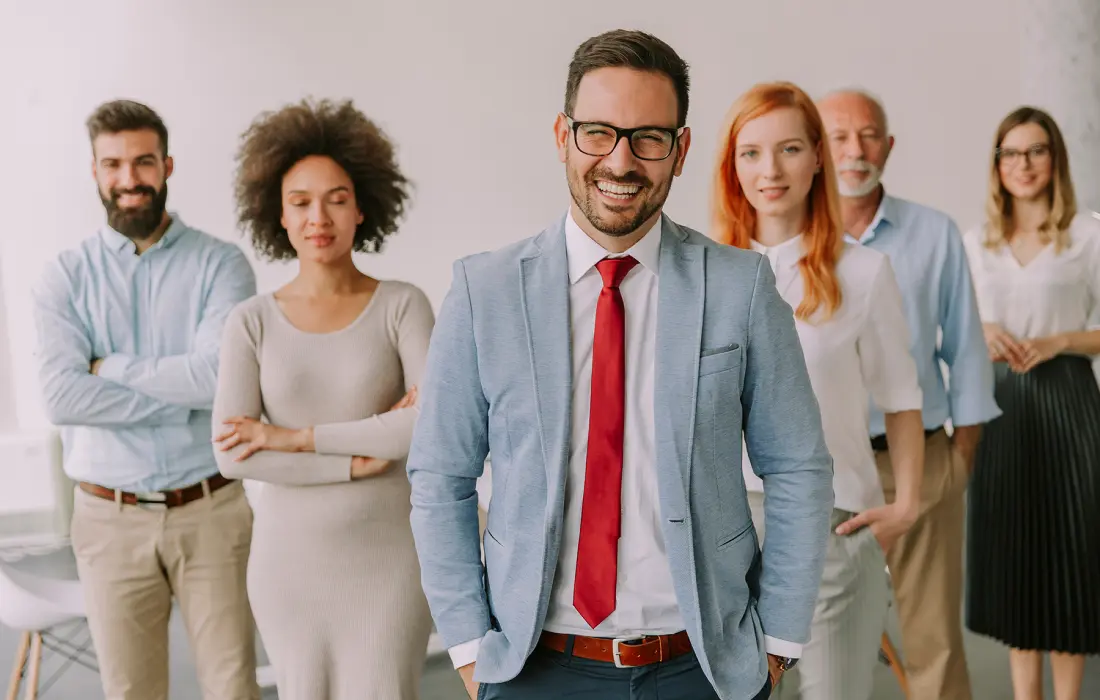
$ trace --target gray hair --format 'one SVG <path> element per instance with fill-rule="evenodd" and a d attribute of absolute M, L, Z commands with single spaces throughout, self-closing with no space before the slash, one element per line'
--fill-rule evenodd
<path fill-rule="evenodd" d="M 817 100 L 819 104 L 833 97 L 844 95 L 854 95 L 862 98 L 869 102 L 877 113 L 881 121 L 885 135 L 890 134 L 887 113 L 882 100 L 874 93 L 866 89 L 859 87 L 847 87 L 830 91 Z"/>

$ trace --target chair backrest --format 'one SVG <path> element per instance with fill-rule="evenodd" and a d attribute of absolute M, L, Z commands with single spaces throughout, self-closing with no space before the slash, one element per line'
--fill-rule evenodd
<path fill-rule="evenodd" d="M 46 544 L 67 539 L 73 506 L 73 482 L 64 474 L 62 445 L 59 432 L 53 429 L 0 434 L 0 547 L 24 544 Z"/>

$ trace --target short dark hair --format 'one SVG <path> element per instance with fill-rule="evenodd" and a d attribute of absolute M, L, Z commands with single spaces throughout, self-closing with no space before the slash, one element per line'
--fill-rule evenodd
<path fill-rule="evenodd" d="M 688 111 L 689 97 L 689 65 L 667 44 L 653 35 L 644 32 L 631 30 L 613 30 L 588 39 L 576 49 L 569 67 L 565 98 L 565 113 L 572 118 L 578 89 L 582 79 L 588 72 L 602 68 L 623 67 L 663 74 L 672 81 L 678 100 L 678 127 L 685 125 Z"/>
<path fill-rule="evenodd" d="M 161 157 L 168 157 L 168 132 L 163 120 L 154 110 L 144 104 L 135 101 L 122 99 L 107 102 L 101 105 L 87 118 L 86 125 L 92 145 L 100 134 L 112 134 L 128 131 L 151 130 L 157 133 L 161 146 Z"/>
<path fill-rule="evenodd" d="M 304 100 L 277 111 L 262 113 L 244 133 L 237 157 L 238 165 L 235 189 L 238 219 L 259 255 L 271 260 L 293 259 L 297 255 L 281 222 L 283 177 L 295 164 L 309 156 L 326 156 L 336 162 L 349 175 L 363 220 L 356 228 L 353 251 L 378 252 L 387 236 L 395 233 L 405 208 L 408 182 L 398 168 L 393 145 L 378 126 L 355 108 L 350 100 L 340 102 Z"/>

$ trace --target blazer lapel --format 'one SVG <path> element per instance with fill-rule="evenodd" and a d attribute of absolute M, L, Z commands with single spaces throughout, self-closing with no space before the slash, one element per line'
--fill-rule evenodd
<path fill-rule="evenodd" d="M 655 419 L 659 485 L 668 510 L 665 516 L 672 519 L 685 517 L 691 475 L 690 470 L 694 431 L 699 358 L 701 350 L 705 289 L 705 247 L 689 242 L 687 234 L 665 216 L 659 264 L 657 338 L 655 368 Z"/>
<path fill-rule="evenodd" d="M 553 503 L 558 491 L 564 487 L 571 434 L 572 388 L 572 363 L 568 267 L 563 220 L 557 227 L 543 232 L 536 241 L 537 250 L 521 260 L 521 302 L 524 310 L 528 343 L 529 360 L 533 369 L 534 396 L 539 423 L 544 463 L 547 471 L 548 496 Z"/>

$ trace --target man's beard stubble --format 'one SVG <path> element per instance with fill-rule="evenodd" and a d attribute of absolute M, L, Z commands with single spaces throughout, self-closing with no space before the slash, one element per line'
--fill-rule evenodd
<path fill-rule="evenodd" d="M 120 234 L 134 241 L 142 241 L 148 239 L 159 227 L 163 221 L 168 193 L 168 186 L 165 182 L 159 191 L 150 186 L 140 185 L 128 190 L 112 189 L 108 200 L 100 191 L 100 198 L 106 211 L 109 226 Z M 124 208 L 119 206 L 118 200 L 121 195 L 141 193 L 151 196 L 147 203 L 137 208 Z"/>
<path fill-rule="evenodd" d="M 634 232 L 663 207 L 671 188 L 671 177 L 655 189 L 654 183 L 637 171 L 631 171 L 622 175 L 616 175 L 605 168 L 596 168 L 590 171 L 582 178 L 572 166 L 567 164 L 568 172 L 567 180 L 572 198 L 586 218 L 597 230 L 606 235 L 614 237 L 626 236 Z M 609 220 L 600 214 L 599 205 L 595 198 L 599 196 L 592 191 L 599 188 L 595 185 L 597 180 L 626 185 L 637 185 L 641 187 L 639 193 L 643 198 L 641 205 L 634 216 L 626 219 Z"/>

